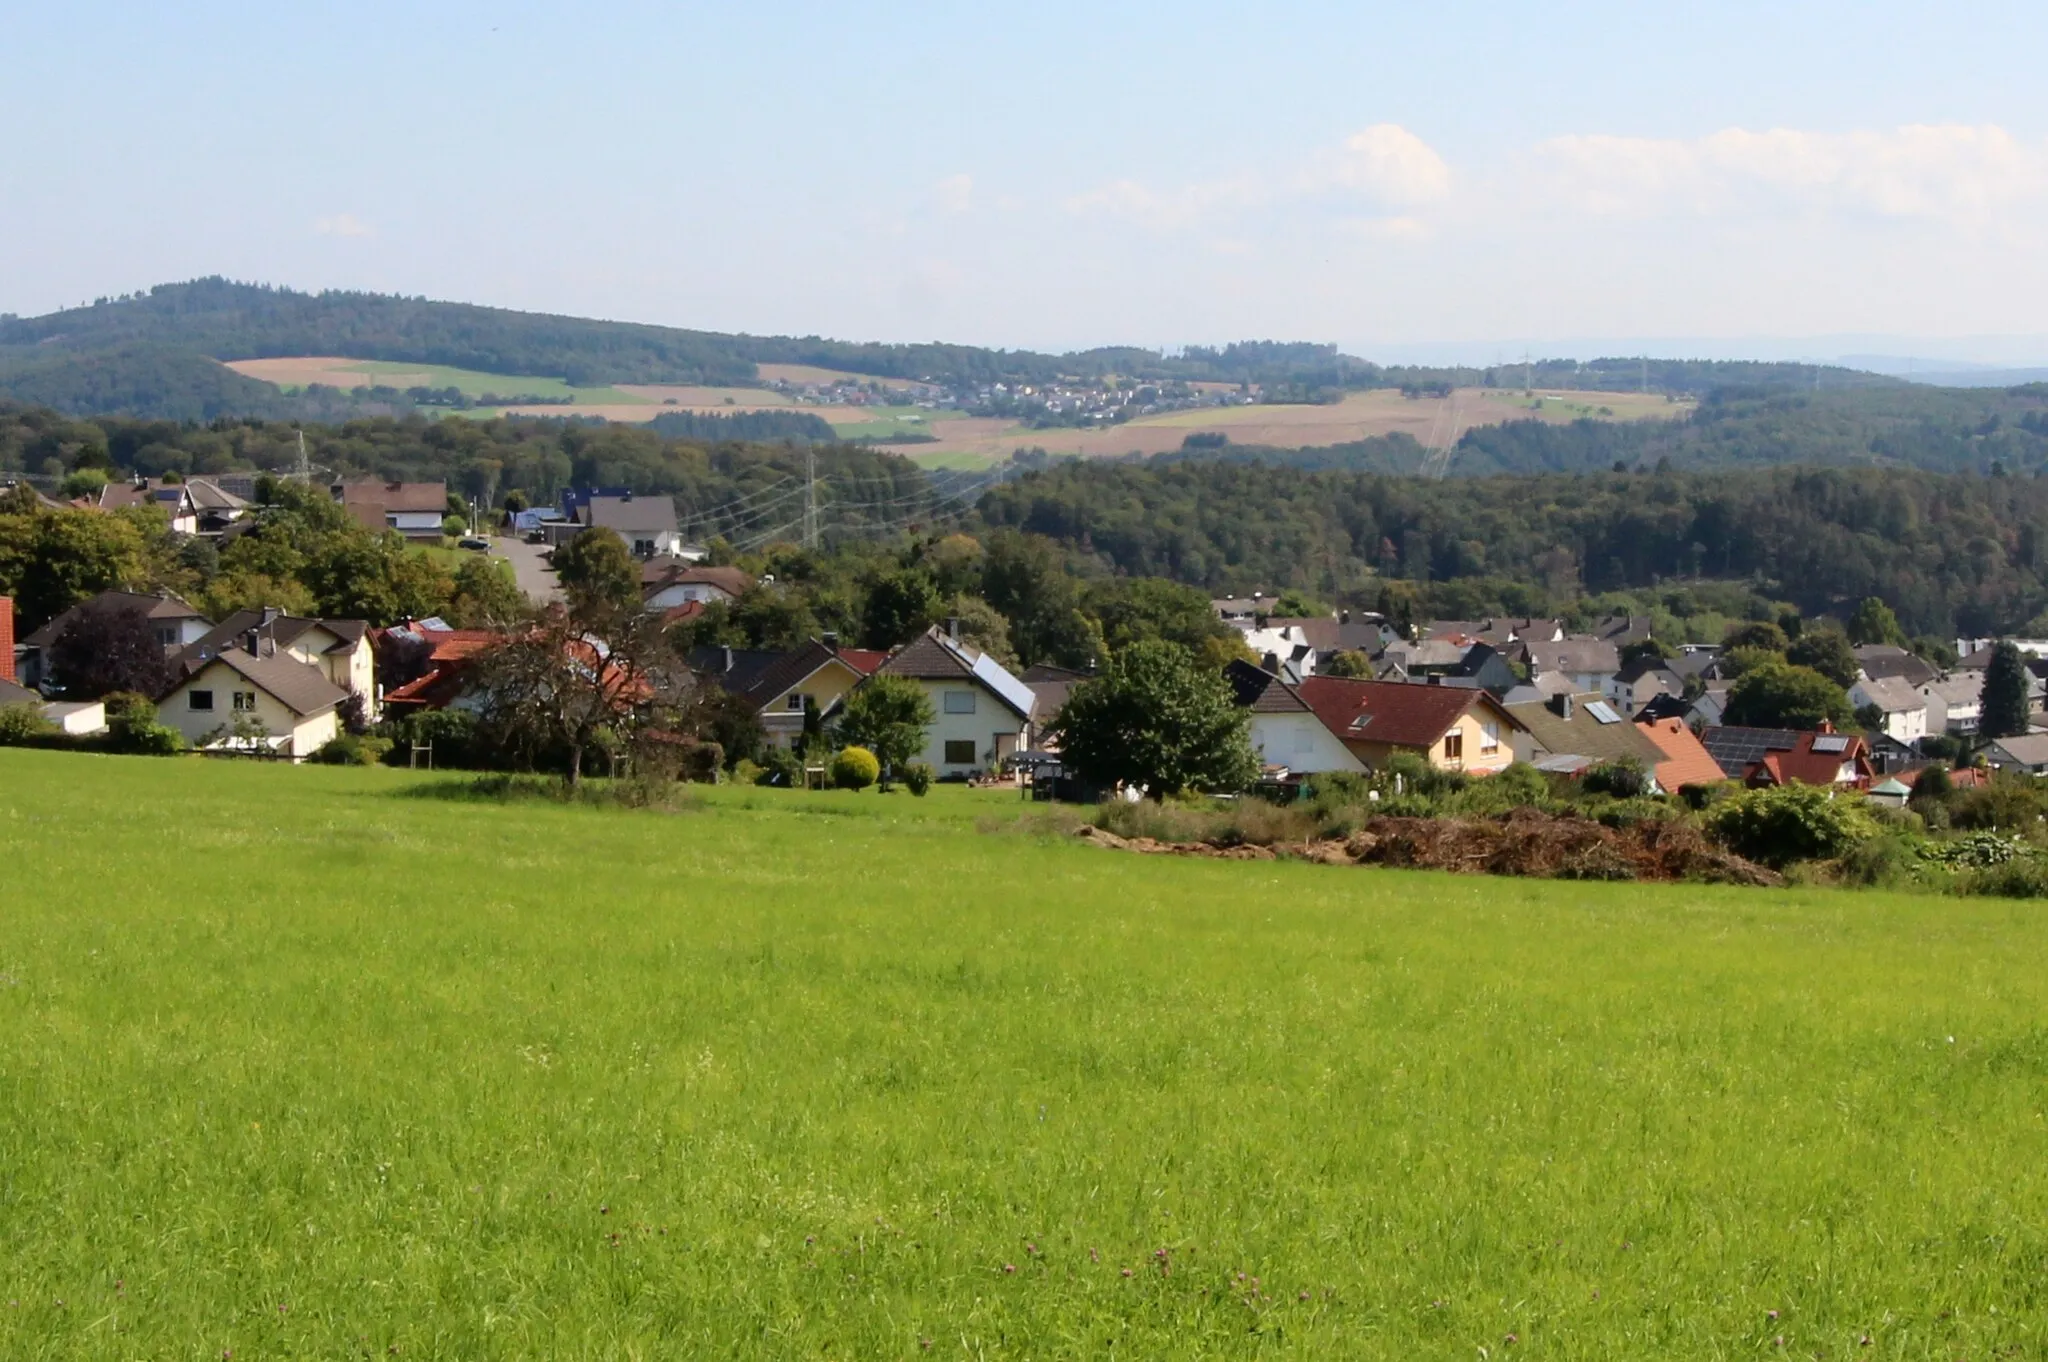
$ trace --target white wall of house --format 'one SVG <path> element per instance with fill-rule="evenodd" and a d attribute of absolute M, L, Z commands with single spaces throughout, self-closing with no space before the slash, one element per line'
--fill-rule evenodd
<path fill-rule="evenodd" d="M 719 587 L 707 582 L 671 584 L 648 597 L 645 604 L 649 612 L 665 610 L 693 602 L 731 601 L 735 598 Z"/>
<path fill-rule="evenodd" d="M 1918 709 L 1886 711 L 1881 729 L 1888 735 L 1899 742 L 1911 744 L 1926 736 L 1929 731 L 1929 706 L 1924 701 Z M 1878 702 L 1860 679 L 1849 691 L 1850 702 L 1860 708 Z"/>
<path fill-rule="evenodd" d="M 1249 737 L 1264 766 L 1286 766 L 1290 771 L 1312 773 L 1333 771 L 1364 772 L 1364 764 L 1312 713 L 1254 714 L 1249 717 Z"/>
<path fill-rule="evenodd" d="M 44 718 L 59 727 L 62 732 L 74 736 L 86 736 L 106 731 L 107 725 L 104 703 L 98 701 L 52 702 L 43 706 Z"/>
<path fill-rule="evenodd" d="M 962 776 L 988 768 L 1022 747 L 1025 723 L 994 694 L 971 682 L 917 679 L 931 700 L 936 716 L 926 735 L 927 741 L 921 758 L 941 776 Z"/>
<path fill-rule="evenodd" d="M 387 526 L 403 535 L 411 536 L 432 534 L 439 535 L 446 513 L 445 509 L 440 511 L 388 511 L 386 515 Z"/>
<path fill-rule="evenodd" d="M 340 732 L 337 718 L 332 709 L 315 716 L 299 716 L 225 663 L 212 662 L 158 703 L 158 721 L 182 733 L 194 746 L 204 745 L 215 731 L 232 725 L 237 713 L 235 696 L 244 696 L 245 713 L 253 713 L 273 738 L 286 740 L 276 745 L 297 760 L 307 757 Z M 195 703 L 195 693 L 207 703 Z"/>

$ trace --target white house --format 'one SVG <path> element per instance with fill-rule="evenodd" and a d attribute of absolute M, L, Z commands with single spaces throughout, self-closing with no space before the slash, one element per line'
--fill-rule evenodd
<path fill-rule="evenodd" d="M 267 751 L 298 761 L 310 756 L 341 731 L 336 708 L 347 696 L 319 670 L 276 650 L 275 645 L 259 640 L 254 652 L 239 646 L 228 648 L 202 663 L 157 703 L 159 721 L 183 734 L 197 748 L 224 751 Z"/>
<path fill-rule="evenodd" d="M 1891 676 L 1876 678 L 1861 676 L 1848 692 L 1851 702 L 1858 708 L 1873 707 L 1882 712 L 1881 729 L 1889 736 L 1902 743 L 1912 745 L 1928 734 L 1929 699 L 1903 677 Z"/>
<path fill-rule="evenodd" d="M 653 559 L 642 566 L 642 582 L 645 608 L 651 612 L 664 611 L 691 603 L 733 602 L 755 584 L 754 579 L 742 569 L 730 566 L 701 566 L 675 556 Z"/>
<path fill-rule="evenodd" d="M 1975 671 L 1958 671 L 1918 688 L 1926 703 L 1926 724 L 1929 732 L 1943 732 L 1954 735 L 1970 735 L 1976 732 L 1981 722 L 1983 673 Z"/>
<path fill-rule="evenodd" d="M 1281 677 L 1240 660 L 1228 664 L 1224 674 L 1238 704 L 1248 710 L 1248 735 L 1264 769 L 1276 775 L 1338 771 L 1364 772 L 1364 763 L 1335 735 L 1311 707 Z"/>
<path fill-rule="evenodd" d="M 252 637 L 261 645 L 313 669 L 345 694 L 362 697 L 366 718 L 375 718 L 378 710 L 374 653 L 365 621 L 294 617 L 270 607 L 235 612 L 171 658 L 174 675 L 186 674 L 233 647 L 250 653 Z"/>
<path fill-rule="evenodd" d="M 877 672 L 916 680 L 931 699 L 935 714 L 921 758 L 942 778 L 963 778 L 995 767 L 1025 745 L 1036 700 L 1033 691 L 990 656 L 960 641 L 949 629 L 935 626 L 884 661 Z"/>

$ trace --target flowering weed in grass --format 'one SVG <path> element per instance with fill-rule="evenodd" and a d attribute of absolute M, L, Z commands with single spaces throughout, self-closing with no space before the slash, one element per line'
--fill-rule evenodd
<path fill-rule="evenodd" d="M 387 770 L 258 766 L 1 751 L 0 772 L 0 1357 L 1054 1357 L 1966 1357 L 2041 1355 L 2048 1307 L 2048 925 L 2038 904 L 1832 891 L 1586 884 L 1108 855 L 1056 839 L 976 834 L 975 819 L 1014 817 L 1015 798 L 939 787 L 929 796 L 706 789 L 689 817 L 551 803 L 403 798 L 426 778 Z"/>

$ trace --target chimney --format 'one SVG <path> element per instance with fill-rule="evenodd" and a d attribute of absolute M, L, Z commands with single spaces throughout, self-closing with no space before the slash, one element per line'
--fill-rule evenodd
<path fill-rule="evenodd" d="M 1570 720 L 1573 715 L 1573 697 L 1568 693 L 1562 693 L 1550 697 L 1549 706 L 1553 712 L 1563 719 Z"/>
<path fill-rule="evenodd" d="M 1818 732 L 1824 734 L 1831 734 L 1835 732 L 1834 726 L 1830 720 L 1823 718 L 1821 721 Z"/>
<path fill-rule="evenodd" d="M 1339 611 L 1340 624 L 1348 625 L 1350 621 L 1350 612 L 1347 608 Z"/>
<path fill-rule="evenodd" d="M 252 656 L 261 656 L 261 634 L 260 629 L 251 628 L 243 636 L 246 649 Z"/>
<path fill-rule="evenodd" d="M 14 647 L 14 615 L 12 599 L 0 596 L 0 680 L 11 682 L 17 681 Z"/>
<path fill-rule="evenodd" d="M 836 654 L 839 650 L 839 636 L 837 632 L 827 631 L 822 636 L 822 643 L 828 650 Z"/>
<path fill-rule="evenodd" d="M 946 632 L 948 639 L 958 643 L 959 637 L 959 617 L 949 617 L 946 621 Z"/>
<path fill-rule="evenodd" d="M 721 651 L 722 655 L 722 673 L 730 673 L 734 667 L 733 649 L 729 646 L 724 646 Z"/>

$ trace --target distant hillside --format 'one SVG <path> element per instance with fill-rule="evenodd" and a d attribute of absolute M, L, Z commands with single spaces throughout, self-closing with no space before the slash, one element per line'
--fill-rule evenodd
<path fill-rule="evenodd" d="M 1545 361 L 1496 369 L 1385 367 L 1314 343 L 1255 341 L 1171 353 L 1115 346 L 1060 355 L 933 343 L 904 345 L 728 334 L 532 313 L 417 298 L 335 291 L 312 294 L 209 277 L 34 318 L 0 316 L 0 394 L 69 411 L 202 420 L 225 414 L 346 416 L 347 400 L 333 394 L 314 399 L 318 408 L 201 362 L 315 356 L 440 365 L 514 377 L 549 378 L 584 387 L 623 383 L 751 385 L 761 363 L 803 365 L 956 388 L 1120 376 L 1145 380 L 1251 384 L 1289 400 L 1326 401 L 1345 391 L 1379 387 L 1502 386 L 1528 379 L 1538 388 L 1700 394 L 1731 384 L 1843 388 L 1896 382 L 1873 375 L 1795 365 L 1666 360 Z M 391 414 L 389 403 L 364 407 L 364 414 Z"/>

